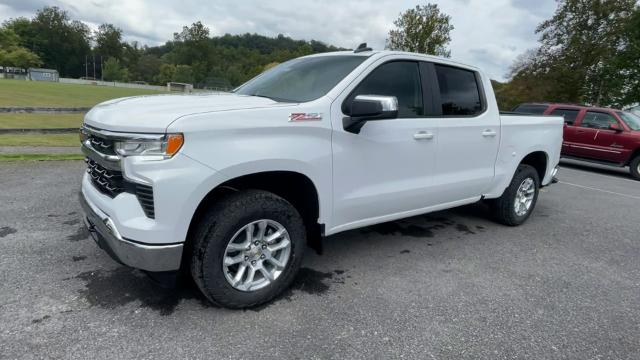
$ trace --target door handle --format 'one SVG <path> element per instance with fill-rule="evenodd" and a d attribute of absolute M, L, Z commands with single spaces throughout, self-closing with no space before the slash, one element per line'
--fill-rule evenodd
<path fill-rule="evenodd" d="M 482 132 L 482 136 L 487 137 L 495 137 L 497 134 L 497 132 L 490 129 L 488 129 Z"/>
<path fill-rule="evenodd" d="M 434 136 L 433 133 L 425 131 L 419 131 L 414 134 L 413 137 L 416 140 L 429 140 L 433 139 Z"/>

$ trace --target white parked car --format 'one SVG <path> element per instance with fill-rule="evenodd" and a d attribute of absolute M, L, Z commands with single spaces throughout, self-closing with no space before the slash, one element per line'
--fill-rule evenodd
<path fill-rule="evenodd" d="M 343 231 L 486 200 L 498 221 L 508 225 L 521 225 L 531 214 L 537 201 L 539 188 L 552 183 L 561 150 L 563 122 L 562 117 L 500 115 L 490 81 L 479 69 L 444 59 L 411 53 L 359 50 L 320 54 L 290 60 L 262 74 L 228 94 L 158 95 L 117 99 L 97 105 L 86 116 L 81 131 L 82 148 L 87 157 L 88 168 L 82 182 L 81 200 L 88 226 L 98 244 L 120 263 L 158 275 L 187 269 L 207 299 L 229 308 L 244 308 L 267 302 L 288 287 L 296 274 L 307 242 Z"/>

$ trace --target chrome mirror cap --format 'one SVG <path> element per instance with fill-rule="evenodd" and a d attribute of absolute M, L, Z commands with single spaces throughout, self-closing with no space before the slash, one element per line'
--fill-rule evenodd
<path fill-rule="evenodd" d="M 354 100 L 359 101 L 376 102 L 380 104 L 383 112 L 398 111 L 398 99 L 394 96 L 372 95 L 357 95 Z"/>

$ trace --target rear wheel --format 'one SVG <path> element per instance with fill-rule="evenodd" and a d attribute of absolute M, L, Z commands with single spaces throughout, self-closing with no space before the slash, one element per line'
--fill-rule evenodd
<path fill-rule="evenodd" d="M 269 192 L 253 190 L 232 194 L 209 209 L 196 234 L 192 259 L 191 272 L 195 282 L 206 297 L 213 302 L 229 308 L 245 308 L 255 306 L 271 300 L 290 285 L 299 268 L 304 250 L 305 239 L 305 231 L 302 218 L 294 207 L 285 200 Z"/>
<path fill-rule="evenodd" d="M 640 155 L 638 155 L 631 161 L 630 166 L 630 172 L 633 178 L 637 180 L 640 180 Z"/>
<path fill-rule="evenodd" d="M 519 166 L 510 184 L 501 197 L 490 202 L 493 213 L 497 221 L 505 225 L 514 226 L 520 225 L 525 222 L 532 212 L 535 207 L 539 193 L 540 181 L 537 171 L 531 166 L 523 164 Z"/>

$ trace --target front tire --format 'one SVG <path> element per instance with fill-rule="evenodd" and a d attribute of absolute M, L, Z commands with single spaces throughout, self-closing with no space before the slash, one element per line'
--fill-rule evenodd
<path fill-rule="evenodd" d="M 630 166 L 630 172 L 632 176 L 635 180 L 640 180 L 640 155 L 638 155 L 631 161 Z"/>
<path fill-rule="evenodd" d="M 540 184 L 540 180 L 537 172 L 532 166 L 523 164 L 518 167 L 514 176 L 510 184 L 500 198 L 491 201 L 490 205 L 496 221 L 505 225 L 512 226 L 518 226 L 525 222 L 531 214 L 536 204 L 539 192 Z"/>
<path fill-rule="evenodd" d="M 289 287 L 299 269 L 307 239 L 303 221 L 297 210 L 286 200 L 272 193 L 256 190 L 248 190 L 233 194 L 221 200 L 207 211 L 195 234 L 191 266 L 191 273 L 195 282 L 204 295 L 212 302 L 228 308 L 246 308 L 256 306 L 269 301 Z"/>

